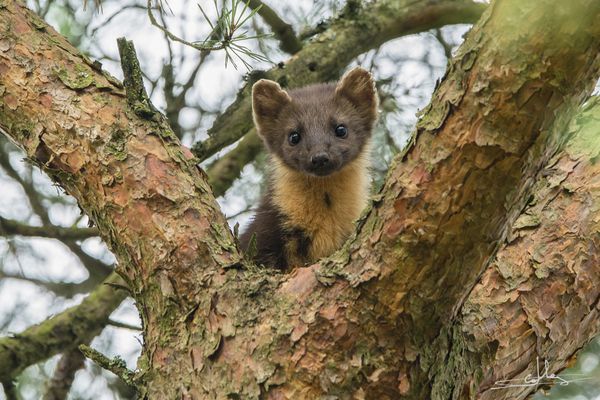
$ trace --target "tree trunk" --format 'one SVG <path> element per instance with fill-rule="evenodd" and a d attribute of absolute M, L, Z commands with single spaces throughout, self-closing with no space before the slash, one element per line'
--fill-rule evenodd
<path fill-rule="evenodd" d="M 594 0 L 525 2 L 508 0 L 494 2 L 469 34 L 419 122 L 414 141 L 392 167 L 382 191 L 358 225 L 357 233 L 336 255 L 285 275 L 256 268 L 244 261 L 202 174 L 157 113 L 136 113 L 128 106 L 122 89 L 96 69 L 34 15 L 15 2 L 0 8 L 0 128 L 75 198 L 90 217 L 120 261 L 119 268 L 138 304 L 144 327 L 144 348 L 136 378 L 143 398 L 270 398 L 274 399 L 365 398 L 521 398 L 532 388 L 490 392 L 495 381 L 525 374 L 537 355 L 552 357 L 552 372 L 564 367 L 565 360 L 598 330 L 598 259 L 597 178 L 588 134 L 566 123 L 591 90 L 600 67 L 600 3 Z M 578 131 L 564 152 L 555 155 L 574 132 Z M 577 335 L 567 337 L 567 331 L 577 329 Z"/>
<path fill-rule="evenodd" d="M 440 387 L 452 382 L 455 393 L 463 385 L 474 390 L 483 399 L 507 399 L 524 398 L 533 388 L 515 388 L 511 391 L 491 389 L 498 380 L 524 377 L 536 371 L 536 356 L 540 363 L 549 362 L 551 371 L 559 371 L 572 361 L 575 354 L 588 340 L 600 333 L 600 253 L 600 166 L 597 161 L 600 154 L 600 98 L 594 97 L 576 116 L 566 128 L 553 133 L 569 140 L 564 150 L 552 158 L 540 175 L 525 209 L 514 224 L 504 245 L 472 291 L 462 308 L 458 320 L 446 331 L 448 339 L 456 345 L 447 351 L 447 361 L 437 364 L 436 377 L 446 377 L 446 382 L 436 379 Z M 482 382 L 475 381 L 477 375 Z"/>

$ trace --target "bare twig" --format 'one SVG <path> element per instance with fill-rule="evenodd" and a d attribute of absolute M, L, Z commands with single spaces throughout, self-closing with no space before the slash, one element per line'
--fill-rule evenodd
<path fill-rule="evenodd" d="M 0 216 L 0 233 L 7 235 L 16 235 L 32 237 L 43 237 L 64 240 L 83 240 L 92 237 L 98 236 L 98 230 L 95 228 L 84 228 L 74 227 L 70 228 L 53 225 L 41 226 L 31 226 L 17 221 L 4 218 Z"/>
<path fill-rule="evenodd" d="M 0 271 L 0 279 L 4 279 L 6 278 L 19 280 L 35 284 L 60 296 L 67 298 L 71 298 L 78 294 L 87 294 L 97 287 L 101 277 L 106 275 L 99 275 L 98 277 L 91 275 L 85 280 L 79 283 L 61 282 L 51 282 L 36 278 L 27 277 L 20 274 L 12 274 Z"/>
<path fill-rule="evenodd" d="M 210 51 L 201 51 L 200 56 L 195 66 L 187 80 L 181 85 L 177 86 L 174 71 L 174 67 L 172 62 L 166 62 L 163 68 L 162 75 L 164 82 L 164 94 L 166 105 L 165 114 L 173 131 L 180 139 L 183 137 L 184 131 L 179 122 L 179 116 L 186 102 L 186 95 L 193 86 L 200 69 L 210 53 Z M 171 61 L 173 60 L 173 52 L 171 48 L 170 42 L 166 36 L 166 37 Z M 213 38 L 215 41 L 218 36 L 218 32 L 213 32 Z M 181 87 L 179 93 L 175 94 L 175 87 Z M 182 59 L 180 64 L 184 63 Z M 206 110 L 200 110 L 202 113 Z"/>
<path fill-rule="evenodd" d="M 114 327 L 126 329 L 136 331 L 141 331 L 142 327 L 114 320 L 115 319 L 109 319 L 108 324 Z"/>
<path fill-rule="evenodd" d="M 97 280 L 101 280 L 105 278 L 113 271 L 113 267 L 104 263 L 100 260 L 87 254 L 75 241 L 71 240 L 63 240 L 62 243 L 70 249 L 80 260 L 89 273 L 91 278 L 92 277 Z"/>
<path fill-rule="evenodd" d="M 28 199 L 34 213 L 39 216 L 42 221 L 45 225 L 50 223 L 49 217 L 46 209 L 40 200 L 41 195 L 35 188 L 32 182 L 21 177 L 21 175 L 11 166 L 9 159 L 9 151 L 2 149 L 0 151 L 0 165 L 4 170 L 8 176 L 17 182 L 21 185 Z M 0 143 L 5 142 L 6 139 L 3 137 Z"/>
<path fill-rule="evenodd" d="M 442 47 L 445 55 L 449 61 L 452 57 L 452 45 L 446 41 L 442 33 L 440 28 L 433 30 L 433 34 Z"/>
<path fill-rule="evenodd" d="M 115 18 L 125 11 L 132 9 L 139 9 L 146 10 L 146 7 L 138 4 L 132 4 L 128 5 L 125 5 L 121 7 L 116 11 L 112 14 L 103 20 L 101 24 L 95 27 L 89 32 L 88 36 L 93 37 L 100 30 L 104 28 Z"/>

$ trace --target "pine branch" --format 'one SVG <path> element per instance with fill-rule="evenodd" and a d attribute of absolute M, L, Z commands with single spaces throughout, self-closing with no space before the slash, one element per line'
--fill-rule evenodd
<path fill-rule="evenodd" d="M 225 63 L 225 67 L 230 62 L 237 70 L 236 58 L 246 66 L 250 70 L 250 66 L 245 57 L 259 61 L 269 61 L 266 57 L 252 51 L 242 43 L 245 41 L 262 38 L 267 35 L 247 35 L 246 32 L 239 32 L 246 22 L 252 18 L 259 11 L 260 6 L 251 10 L 247 15 L 246 12 L 249 8 L 249 2 L 243 2 L 240 0 L 232 0 L 230 8 L 224 3 L 221 9 L 217 9 L 217 1 L 214 2 L 217 14 L 217 20 L 213 23 L 203 8 L 198 3 L 198 7 L 204 18 L 207 24 L 211 27 L 211 31 L 207 38 L 201 41 L 193 42 L 187 40 L 175 34 L 157 20 L 152 10 L 153 0 L 147 0 L 147 13 L 152 25 L 160 29 L 169 39 L 202 52 L 208 52 L 220 50 L 224 50 L 226 54 Z M 157 6 L 155 7 L 161 15 L 163 11 L 163 0 L 154 0 Z M 241 2 L 244 6 L 240 6 Z"/>

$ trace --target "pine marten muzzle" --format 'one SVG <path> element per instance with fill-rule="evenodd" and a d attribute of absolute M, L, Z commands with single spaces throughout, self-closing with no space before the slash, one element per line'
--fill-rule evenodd
<path fill-rule="evenodd" d="M 262 79 L 254 84 L 252 92 L 253 117 L 258 132 L 270 153 L 271 168 L 267 187 L 253 221 L 240 238 L 242 246 L 246 250 L 252 236 L 256 235 L 256 263 L 283 269 L 307 263 L 329 255 L 340 247 L 354 228 L 354 223 L 367 203 L 369 188 L 368 164 L 369 143 L 377 114 L 377 97 L 371 73 L 361 68 L 354 68 L 343 76 L 339 83 L 318 84 L 285 92 L 276 82 Z"/>

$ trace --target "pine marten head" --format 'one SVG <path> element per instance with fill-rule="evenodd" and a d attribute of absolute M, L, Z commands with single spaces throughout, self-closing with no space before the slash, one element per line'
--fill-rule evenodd
<path fill-rule="evenodd" d="M 337 84 L 317 84 L 286 92 L 275 82 L 263 79 L 255 83 L 252 89 L 252 98 L 253 114 L 257 130 L 270 152 L 278 157 L 288 166 L 296 170 L 315 176 L 326 176 L 339 170 L 360 155 L 369 139 L 377 116 L 377 95 L 371 74 L 365 69 L 357 67 L 345 74 Z"/>

